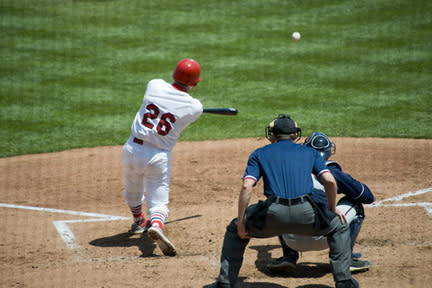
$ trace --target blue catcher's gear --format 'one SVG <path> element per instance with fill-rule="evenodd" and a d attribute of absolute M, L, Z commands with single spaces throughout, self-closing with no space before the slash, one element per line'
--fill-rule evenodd
<path fill-rule="evenodd" d="M 329 160 L 330 156 L 336 153 L 336 145 L 332 142 L 330 140 L 324 133 L 320 132 L 316 132 L 306 139 L 304 143 L 305 145 L 319 151 L 324 160 Z"/>

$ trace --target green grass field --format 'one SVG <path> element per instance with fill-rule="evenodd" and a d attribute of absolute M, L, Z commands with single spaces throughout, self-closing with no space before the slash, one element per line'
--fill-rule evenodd
<path fill-rule="evenodd" d="M 140 104 L 148 81 L 156 77 L 171 81 L 171 73 L 179 59 L 189 57 L 198 60 L 202 67 L 202 81 L 191 94 L 202 101 L 205 107 L 235 107 L 241 112 L 235 117 L 204 115 L 184 131 L 180 140 L 197 140 L 263 136 L 265 126 L 280 113 L 288 113 L 296 120 L 306 136 L 317 129 L 331 136 L 432 138 L 432 2 L 424 0 L 388 0 L 266 1 L 254 0 L 228 1 L 142 0 L 120 1 L 44 1 L 0 0 L 1 53 L 0 78 L 1 108 L 0 157 L 63 150 L 73 148 L 123 144 L 128 137 L 131 123 Z M 293 42 L 289 37 L 294 30 L 303 34 L 300 42 Z"/>

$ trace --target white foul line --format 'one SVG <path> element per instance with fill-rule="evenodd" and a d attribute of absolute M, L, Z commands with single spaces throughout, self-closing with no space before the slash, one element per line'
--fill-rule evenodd
<path fill-rule="evenodd" d="M 9 208 L 21 209 L 45 212 L 65 214 L 72 215 L 88 217 L 97 217 L 92 219 L 86 219 L 64 220 L 53 221 L 53 223 L 58 232 L 65 243 L 67 248 L 72 249 L 76 249 L 80 246 L 76 243 L 76 239 L 71 229 L 69 228 L 68 223 L 84 223 L 88 222 L 109 221 L 128 220 L 131 218 L 125 217 L 94 213 L 58 209 L 27 206 L 11 204 L 0 203 L 0 207 Z"/>
<path fill-rule="evenodd" d="M 391 202 L 396 202 L 401 200 L 407 198 L 427 193 L 431 191 L 432 191 L 432 187 L 422 189 L 415 192 L 410 192 L 390 198 L 379 201 L 376 202 L 369 205 L 365 205 L 368 207 L 412 207 L 414 206 L 423 207 L 426 211 L 429 216 L 432 216 L 432 203 L 430 202 L 420 202 L 404 203 L 400 203 L 384 204 L 382 203 Z"/>
<path fill-rule="evenodd" d="M 386 202 L 395 201 L 399 201 L 405 198 L 406 198 L 419 195 L 424 194 L 428 192 L 432 191 L 432 187 L 427 188 L 423 189 L 422 189 L 415 192 L 409 192 L 401 195 L 386 199 L 376 202 L 373 204 L 371 205 L 376 205 L 380 206 L 381 203 Z"/>
<path fill-rule="evenodd" d="M 105 221 L 129 220 L 130 218 L 126 217 L 109 215 L 104 214 L 58 209 L 38 207 L 18 205 L 12 204 L 0 203 L 0 207 L 30 210 L 36 211 L 74 215 L 84 217 L 96 217 L 89 219 L 85 219 L 63 220 L 53 221 L 53 224 L 65 243 L 67 248 L 72 249 L 76 249 L 80 246 L 76 243 L 76 239 L 71 229 L 69 228 L 68 223 L 83 223 Z M 407 207 L 418 206 L 424 208 L 429 216 L 432 216 L 432 202 L 426 202 L 402 203 L 382 204 L 388 202 L 399 201 L 406 198 L 423 194 L 432 191 L 432 186 L 415 192 L 410 192 L 397 196 L 379 201 L 378 201 L 365 207 Z"/>

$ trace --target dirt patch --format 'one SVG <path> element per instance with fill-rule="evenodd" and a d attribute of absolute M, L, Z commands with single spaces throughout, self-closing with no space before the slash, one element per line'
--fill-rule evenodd
<path fill-rule="evenodd" d="M 131 221 L 127 206 L 123 199 L 123 186 L 120 146 L 73 150 L 56 153 L 23 156 L 0 159 L 0 210 L 2 232 L 0 236 L 0 287 L 204 287 L 214 281 L 219 269 L 219 259 L 225 227 L 237 213 L 237 201 L 241 180 L 248 156 L 254 149 L 267 144 L 265 139 L 254 138 L 215 141 L 179 142 L 173 152 L 173 171 L 171 180 L 170 213 L 165 232 L 177 247 L 179 256 L 166 258 L 147 236 L 131 236 L 127 234 Z M 364 138 L 333 138 L 338 150 L 332 159 L 338 161 L 345 170 L 369 186 L 375 195 L 379 205 L 366 208 L 366 218 L 355 249 L 371 262 L 371 271 L 354 276 L 363 287 L 430 287 L 432 260 L 432 144 L 430 140 Z M 297 287 L 333 287 L 333 280 L 329 269 L 327 251 L 302 253 L 296 272 L 284 275 L 270 275 L 264 267 L 267 262 L 282 255 L 277 238 L 267 239 L 253 239 L 246 250 L 244 264 L 240 272 L 241 282 L 240 287 L 258 288 Z M 262 187 L 257 186 L 252 202 L 262 198 Z M 406 197 L 391 199 L 401 194 Z M 108 215 L 121 217 L 111 219 Z"/>

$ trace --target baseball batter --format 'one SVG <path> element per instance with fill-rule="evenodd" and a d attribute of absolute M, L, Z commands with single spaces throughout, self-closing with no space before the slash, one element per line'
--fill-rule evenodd
<path fill-rule="evenodd" d="M 168 216 L 168 209 L 171 167 L 172 151 L 180 134 L 187 126 L 200 117 L 203 111 L 203 107 L 200 101 L 190 96 L 187 92 L 194 88 L 199 82 L 201 69 L 199 63 L 192 59 L 184 59 L 179 61 L 173 74 L 173 83 L 168 83 L 161 79 L 155 79 L 150 81 L 145 92 L 142 105 L 136 115 L 131 127 L 131 135 L 123 147 L 122 157 L 124 180 L 124 198 L 128 205 L 133 216 L 133 223 L 129 232 L 136 234 L 148 231 L 150 237 L 157 242 L 164 255 L 176 256 L 176 248 L 163 233 L 162 230 Z M 146 219 L 142 209 L 145 200 L 150 219 Z"/>

